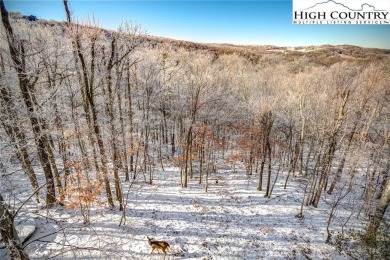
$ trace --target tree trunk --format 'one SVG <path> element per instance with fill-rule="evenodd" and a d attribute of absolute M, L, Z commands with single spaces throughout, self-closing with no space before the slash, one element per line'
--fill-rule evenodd
<path fill-rule="evenodd" d="M 259 178 L 259 182 L 257 190 L 260 191 L 262 191 L 262 187 L 263 177 L 264 168 L 266 157 L 265 149 L 262 149 L 262 156 L 260 169 Z"/>
<path fill-rule="evenodd" d="M 268 158 L 268 167 L 267 186 L 265 196 L 266 197 L 268 197 L 270 189 L 271 178 L 272 168 L 272 154 L 270 137 L 271 131 L 273 124 L 272 113 L 270 110 L 266 115 L 264 120 L 266 132 L 266 151 Z"/>
<path fill-rule="evenodd" d="M 27 143 L 25 134 L 20 130 L 16 121 L 17 119 L 16 112 L 12 111 L 11 106 L 12 102 L 10 92 L 11 91 L 4 86 L 0 86 L 0 103 L 5 109 L 5 120 L 1 122 L 6 133 L 14 145 L 17 152 L 18 158 L 22 165 L 24 171 L 28 177 L 33 190 L 36 191 L 39 187 L 36 175 L 32 167 L 30 158 L 26 147 Z M 35 195 L 36 200 L 39 204 L 39 196 L 38 191 Z M 10 120 L 11 124 L 8 123 Z"/>
<path fill-rule="evenodd" d="M 35 116 L 38 114 L 34 106 L 36 101 L 34 87 L 38 79 L 37 75 L 31 78 L 28 77 L 28 73 L 26 69 L 25 59 L 26 53 L 23 44 L 16 46 L 17 42 L 14 37 L 12 28 L 9 21 L 8 14 L 3 1 L 1 1 L 1 8 L 2 20 L 7 36 L 7 41 L 11 56 L 13 62 L 18 76 L 19 86 L 29 117 L 33 130 L 39 160 L 41 164 L 45 175 L 47 192 L 46 193 L 46 205 L 51 206 L 55 204 L 56 200 L 54 183 L 52 169 L 49 161 L 50 157 L 47 148 L 49 143 L 49 139 L 45 132 L 45 125 L 42 119 Z"/>
<path fill-rule="evenodd" d="M 345 89 L 341 96 L 342 98 L 340 106 L 338 109 L 337 117 L 335 120 L 331 135 L 328 140 L 329 140 L 328 150 L 322 165 L 322 169 L 321 173 L 318 187 L 314 197 L 312 201 L 312 206 L 317 207 L 319 202 L 322 191 L 326 185 L 333 160 L 336 149 L 337 143 L 337 136 L 338 134 L 344 119 L 345 109 L 349 96 L 350 91 Z"/>
<path fill-rule="evenodd" d="M 340 180 L 342 175 L 342 173 L 346 159 L 347 156 L 349 152 L 350 147 L 352 143 L 353 137 L 354 136 L 358 121 L 355 121 L 349 137 L 348 140 L 347 146 L 343 154 L 343 156 L 340 163 L 335 176 L 328 191 L 328 194 L 331 194 L 333 191 L 336 185 Z"/>
<path fill-rule="evenodd" d="M 306 96 L 305 94 L 301 96 L 300 101 L 300 115 L 301 127 L 301 131 L 299 139 L 299 151 L 298 155 L 299 169 L 299 175 L 302 175 L 303 163 L 303 150 L 304 146 L 305 134 L 306 121 L 305 114 L 303 110 L 305 105 Z"/>
<path fill-rule="evenodd" d="M 190 153 L 192 138 L 192 125 L 191 125 L 187 133 L 186 142 L 185 158 L 184 178 L 184 183 L 183 187 L 186 188 L 187 188 L 188 182 L 188 166 L 190 158 Z"/>
<path fill-rule="evenodd" d="M 116 138 L 114 121 L 115 119 L 113 109 L 114 111 L 114 97 L 112 91 L 112 80 L 111 71 L 113 67 L 116 43 L 116 38 L 113 34 L 111 44 L 111 53 L 109 61 L 107 67 L 107 90 L 108 98 L 106 104 L 106 111 L 109 117 L 110 130 L 111 134 L 112 159 L 114 178 L 115 188 L 116 194 L 116 198 L 120 205 L 119 209 L 123 211 L 123 203 L 121 187 L 118 171 L 119 155 L 118 157 L 119 152 L 116 143 Z"/>
<path fill-rule="evenodd" d="M 119 118 L 121 130 L 122 144 L 123 148 L 122 146 L 123 165 L 125 170 L 125 181 L 129 182 L 129 169 L 127 152 L 126 137 L 125 125 L 124 122 L 122 100 L 120 90 L 120 89 L 118 86 L 117 93 L 118 102 L 119 110 Z"/>
<path fill-rule="evenodd" d="M 374 216 L 371 220 L 364 236 L 364 239 L 368 245 L 372 246 L 376 244 L 376 237 L 377 231 L 385 213 L 388 206 L 389 206 L 390 200 L 390 182 L 388 181 L 385 188 L 383 192 L 380 200 L 376 208 L 376 210 Z"/>
<path fill-rule="evenodd" d="M 131 73 L 130 72 L 130 65 L 128 64 L 126 84 L 127 84 L 127 89 L 128 109 L 128 116 L 130 131 L 129 129 L 130 143 L 130 172 L 134 172 L 135 171 L 134 166 L 134 142 L 133 133 L 134 131 L 133 120 L 132 95 L 131 97 L 132 93 L 130 78 Z M 137 85 L 137 80 L 136 75 L 134 75 L 135 80 Z M 132 178 L 135 179 L 135 173 Z"/>
<path fill-rule="evenodd" d="M 25 260 L 29 259 L 28 255 L 24 250 L 21 243 L 18 235 L 14 225 L 14 216 L 9 212 L 8 207 L 5 203 L 1 194 L 0 195 L 0 233 L 8 252 L 9 257 L 12 259 L 16 259 Z M 0 0 L 2 6 L 4 1 Z"/>
<path fill-rule="evenodd" d="M 87 105 L 89 110 L 86 114 L 92 113 L 92 122 L 93 130 L 96 136 L 98 146 L 100 151 L 102 166 L 103 177 L 107 199 L 109 204 L 110 208 L 115 208 L 114 204 L 111 191 L 108 175 L 108 168 L 107 166 L 108 162 L 102 137 L 99 123 L 98 123 L 96 107 L 94 101 L 94 82 L 95 60 L 95 46 L 97 38 L 96 33 L 91 36 L 91 66 L 90 70 L 91 74 L 89 79 L 88 74 L 88 70 L 86 64 L 84 55 L 82 52 L 80 39 L 78 33 L 73 40 L 73 45 L 77 54 L 77 56 L 80 61 L 82 73 L 83 87 L 84 92 L 86 101 L 84 105 Z M 67 0 L 64 0 L 64 4 L 66 12 L 68 23 L 69 28 L 71 28 L 71 23 L 70 14 L 67 3 Z M 95 162 L 96 165 L 96 159 Z"/>

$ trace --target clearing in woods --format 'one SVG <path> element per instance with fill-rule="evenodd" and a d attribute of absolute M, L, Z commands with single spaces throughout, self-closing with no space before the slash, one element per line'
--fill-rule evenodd
<path fill-rule="evenodd" d="M 118 209 L 110 210 L 99 205 L 91 206 L 91 224 L 87 226 L 83 225 L 83 220 L 77 208 L 72 210 L 57 206 L 48 210 L 38 210 L 40 206 L 30 201 L 26 208 L 30 215 L 37 223 L 37 229 L 30 241 L 41 238 L 27 246 L 27 253 L 33 258 L 78 258 L 103 259 L 108 257 L 112 259 L 161 259 L 163 254 L 156 251 L 150 254 L 151 249 L 147 241 L 147 236 L 167 242 L 172 246 L 166 259 L 287 259 L 326 258 L 331 259 L 348 257 L 337 252 L 335 248 L 325 243 L 329 206 L 322 200 L 322 207 L 304 210 L 304 219 L 300 220 L 294 217 L 299 212 L 301 199 L 303 194 L 304 184 L 292 179 L 287 189 L 283 189 L 285 175 L 280 176 L 276 184 L 271 198 L 264 198 L 264 192 L 257 192 L 258 174 L 254 173 L 248 181 L 244 171 L 233 172 L 229 170 L 221 170 L 210 176 L 208 193 L 203 184 L 199 185 L 196 177 L 190 181 L 187 189 L 180 188 L 179 169 L 173 167 L 155 173 L 153 185 L 144 183 L 142 174 L 137 182 L 133 184 L 130 190 L 126 212 L 126 224 L 119 226 L 122 213 Z M 335 221 L 339 222 L 331 226 L 331 231 L 340 231 L 340 226 L 351 213 L 349 205 L 340 205 Z M 28 191 L 27 180 L 12 188 Z M 362 223 L 348 223 L 347 227 L 363 228 Z M 123 182 L 125 192 L 129 183 Z M 27 178 L 21 172 L 18 178 Z M 333 201 L 329 195 L 325 199 Z"/>

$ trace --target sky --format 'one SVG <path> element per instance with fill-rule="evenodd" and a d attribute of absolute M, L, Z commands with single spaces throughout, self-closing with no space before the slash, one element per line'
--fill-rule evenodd
<path fill-rule="evenodd" d="M 68 3 L 71 10 L 76 17 L 81 20 L 93 17 L 97 20 L 100 26 L 109 29 L 116 29 L 123 21 L 130 21 L 134 24 L 138 24 L 150 35 L 161 36 L 181 40 L 209 43 L 224 43 L 258 45 L 300 46 L 330 44 L 335 45 L 346 44 L 369 47 L 390 49 L 390 25 L 292 25 L 292 0 L 280 0 L 224 1 L 220 0 L 216 1 L 183 0 L 171 1 L 160 0 L 156 1 L 143 1 L 127 0 L 115 1 L 69 0 Z M 5 0 L 5 5 L 8 10 L 20 12 L 24 15 L 34 15 L 41 19 L 66 20 L 62 0 L 43 1 L 39 0 Z"/>

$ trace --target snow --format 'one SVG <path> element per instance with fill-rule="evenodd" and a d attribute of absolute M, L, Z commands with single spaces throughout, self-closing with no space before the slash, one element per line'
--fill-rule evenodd
<path fill-rule="evenodd" d="M 49 209 L 42 209 L 31 200 L 20 214 L 35 219 L 37 230 L 27 242 L 26 250 L 32 259 L 50 258 L 55 259 L 162 259 L 164 255 L 155 251 L 150 255 L 151 249 L 147 242 L 147 236 L 170 243 L 170 252 L 165 259 L 344 259 L 348 258 L 326 242 L 326 222 L 328 218 L 329 205 L 322 201 L 319 208 L 304 208 L 304 216 L 302 220 L 295 218 L 300 208 L 300 203 L 305 185 L 291 177 L 287 189 L 283 189 L 285 176 L 279 176 L 271 198 L 264 198 L 264 192 L 257 191 L 258 174 L 254 173 L 248 181 L 244 171 L 233 172 L 229 170 L 221 171 L 212 175 L 209 180 L 210 185 L 206 194 L 204 184 L 198 184 L 197 176 L 190 180 L 188 189 L 181 188 L 178 168 L 171 167 L 161 171 L 156 171 L 152 185 L 143 182 L 143 177 L 131 187 L 126 212 L 126 224 L 119 226 L 122 212 L 117 209 L 111 210 L 104 205 L 94 205 L 91 209 L 91 224 L 85 225 L 78 210 L 59 206 Z M 338 210 L 336 221 L 343 221 L 342 217 L 350 215 L 347 198 L 346 203 L 340 207 L 344 210 Z M 353 218 L 346 228 L 363 229 L 365 224 Z M 331 231 L 340 231 L 340 224 L 331 223 Z M 123 192 L 127 191 L 128 183 L 123 182 Z M 22 173 L 12 178 L 27 178 Z M 27 189 L 26 185 L 20 185 L 19 189 Z M 331 196 L 327 195 L 326 199 L 332 202 Z"/>
<path fill-rule="evenodd" d="M 15 219 L 14 224 L 16 229 L 19 236 L 19 238 L 22 243 L 28 240 L 34 233 L 36 229 L 36 224 L 34 219 L 30 218 L 19 217 Z M 5 245 L 0 236 L 0 259 L 9 259 L 9 257 L 5 247 Z"/>

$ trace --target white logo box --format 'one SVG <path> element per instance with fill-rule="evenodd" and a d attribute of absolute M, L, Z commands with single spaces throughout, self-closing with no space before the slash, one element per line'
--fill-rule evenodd
<path fill-rule="evenodd" d="M 373 24 L 385 24 L 390 25 L 390 0 L 314 0 L 293 0 L 293 8 L 292 19 L 294 24 Z"/>

